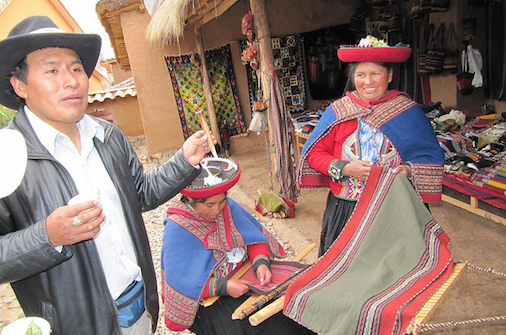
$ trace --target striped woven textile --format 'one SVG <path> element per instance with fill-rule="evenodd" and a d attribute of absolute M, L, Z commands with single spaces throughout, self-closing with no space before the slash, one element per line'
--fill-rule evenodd
<path fill-rule="evenodd" d="M 394 175 L 391 170 L 374 167 L 368 179 L 362 195 L 353 214 L 341 234 L 328 251 L 293 283 L 288 288 L 285 299 L 284 314 L 308 328 L 320 334 L 401 334 L 425 302 L 453 270 L 452 255 L 448 249 L 449 239 L 424 205 L 405 176 L 401 174 Z"/>

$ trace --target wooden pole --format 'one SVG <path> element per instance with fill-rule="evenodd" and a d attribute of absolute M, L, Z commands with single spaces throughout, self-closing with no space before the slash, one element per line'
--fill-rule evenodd
<path fill-rule="evenodd" d="M 202 37 L 200 27 L 194 27 L 195 31 L 196 38 L 197 44 L 197 51 L 200 56 L 201 68 L 201 73 L 203 82 L 203 86 L 207 104 L 208 110 L 209 119 L 212 133 L 214 137 L 218 144 L 222 147 L 221 138 L 217 120 L 216 116 L 215 107 L 213 100 L 212 94 L 211 83 L 209 78 L 208 71 L 206 63 L 204 50 Z"/>
<path fill-rule="evenodd" d="M 269 86 L 270 68 L 273 67 L 273 57 L 270 32 L 265 0 L 250 0 L 251 11 L 254 16 L 254 24 L 256 31 L 256 40 L 258 44 L 258 48 L 260 57 L 260 70 L 259 70 L 263 95 L 263 100 L 270 105 L 270 93 Z M 273 143 L 272 131 L 272 127 L 278 125 L 272 125 L 270 121 L 270 117 L 267 117 L 268 123 L 268 133 L 266 137 L 268 152 L 270 159 L 270 165 L 272 190 L 279 193 L 280 188 L 279 183 L 276 177 L 278 168 L 277 165 L 276 154 L 276 150 Z M 270 113 L 271 108 L 268 108 L 268 112 Z"/>

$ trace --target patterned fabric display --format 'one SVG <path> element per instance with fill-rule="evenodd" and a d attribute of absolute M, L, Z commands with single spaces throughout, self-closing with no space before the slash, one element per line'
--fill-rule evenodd
<path fill-rule="evenodd" d="M 296 35 L 288 35 L 284 37 L 278 37 L 272 38 L 271 43 L 274 60 L 274 67 L 283 88 L 283 93 L 286 105 L 290 113 L 296 113 L 304 110 L 306 106 L 305 87 L 302 57 L 302 45 L 300 36 Z M 253 107 L 253 101 L 258 100 L 262 98 L 262 93 L 256 72 L 252 70 L 250 66 L 247 66 L 248 77 L 250 92 L 251 104 Z M 242 43 L 242 47 L 245 48 L 245 43 Z"/>
<path fill-rule="evenodd" d="M 454 265 L 452 255 L 448 247 L 449 239 L 422 202 L 404 174 L 394 174 L 391 169 L 373 167 L 362 194 L 351 217 L 339 237 L 325 254 L 288 287 L 285 297 L 284 314 L 297 322 L 318 333 L 327 335 L 350 334 L 389 335 L 404 334 L 407 327 L 425 302 L 452 273 Z"/>
<path fill-rule="evenodd" d="M 206 63 L 208 68 L 216 114 L 219 125 L 226 124 L 231 136 L 246 135 L 246 129 L 242 112 L 240 108 L 236 86 L 235 75 L 233 71 L 230 47 L 231 46 L 227 45 L 222 47 L 211 50 L 205 51 Z M 177 105 L 185 138 L 187 138 L 197 131 L 201 129 L 199 121 L 195 114 L 196 111 L 203 110 L 207 118 L 208 110 L 203 85 L 199 79 L 199 70 L 191 61 L 191 54 L 178 56 L 166 56 L 165 58 L 170 74 Z"/>

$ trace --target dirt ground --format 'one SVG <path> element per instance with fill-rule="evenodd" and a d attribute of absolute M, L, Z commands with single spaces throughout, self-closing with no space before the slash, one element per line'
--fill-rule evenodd
<path fill-rule="evenodd" d="M 438 206 L 432 206 L 431 211 L 438 222 L 451 239 L 450 248 L 454 256 L 455 262 L 466 261 L 470 264 L 484 268 L 491 268 L 502 273 L 506 273 L 506 226 L 483 218 L 453 205 L 444 202 Z M 483 272 L 467 268 L 436 310 L 429 322 L 434 324 L 479 319 L 495 316 L 506 316 L 506 277 Z M 265 217 L 259 218 L 262 223 L 269 222 L 283 242 L 287 242 L 295 254 L 311 243 L 318 243 L 322 215 L 328 190 L 311 190 L 303 189 L 295 208 L 295 217 L 290 219 L 273 219 Z M 240 196 L 238 200 L 252 212 L 254 211 L 254 203 L 258 196 L 257 189 L 267 190 L 271 184 L 267 173 L 267 157 L 264 147 L 256 147 L 241 153 L 232 153 L 232 158 L 238 161 L 242 171 L 241 179 L 231 191 L 231 197 Z M 453 334 L 458 335 L 481 334 L 506 334 L 506 320 L 490 322 L 484 322 L 448 327 L 427 331 L 426 334 Z M 309 264 L 317 259 L 316 247 L 305 259 Z"/>
<path fill-rule="evenodd" d="M 274 230 L 290 254 L 296 254 L 310 243 L 316 243 L 317 247 L 303 260 L 307 263 L 313 263 L 317 258 L 317 251 L 322 214 L 328 190 L 303 190 L 295 207 L 295 217 L 290 219 L 277 219 L 260 216 L 254 209 L 255 201 L 258 197 L 257 189 L 268 190 L 270 183 L 267 166 L 267 156 L 264 146 L 256 146 L 237 152 L 232 151 L 232 158 L 239 162 L 242 172 L 241 178 L 236 186 L 228 194 L 250 211 L 266 226 Z M 493 222 L 447 203 L 442 203 L 439 207 L 432 206 L 431 211 L 436 219 L 451 239 L 450 248 L 456 261 L 468 261 L 470 264 L 484 268 L 491 268 L 504 274 L 506 270 L 506 226 Z M 436 310 L 429 323 L 454 322 L 506 315 L 506 277 L 467 269 L 456 283 Z M 506 320 L 490 322 L 483 322 L 447 327 L 426 331 L 427 334 L 452 334 L 459 335 L 482 334 L 506 334 Z M 0 285 L 0 330 L 4 321 L 17 319 L 21 312 L 9 285 Z"/>

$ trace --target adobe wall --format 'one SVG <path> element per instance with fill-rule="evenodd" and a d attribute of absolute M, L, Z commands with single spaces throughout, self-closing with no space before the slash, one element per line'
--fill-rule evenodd
<path fill-rule="evenodd" d="M 118 97 L 114 100 L 106 99 L 102 102 L 96 101 L 88 105 L 86 113 L 97 116 L 106 116 L 104 117 L 118 126 L 126 136 L 136 136 L 144 134 L 144 130 L 142 126 L 142 121 L 138 103 L 137 101 L 137 97 L 133 97 L 127 94 L 124 98 Z M 97 111 L 104 115 L 96 115 Z M 103 109 L 103 113 L 99 111 Z"/>

